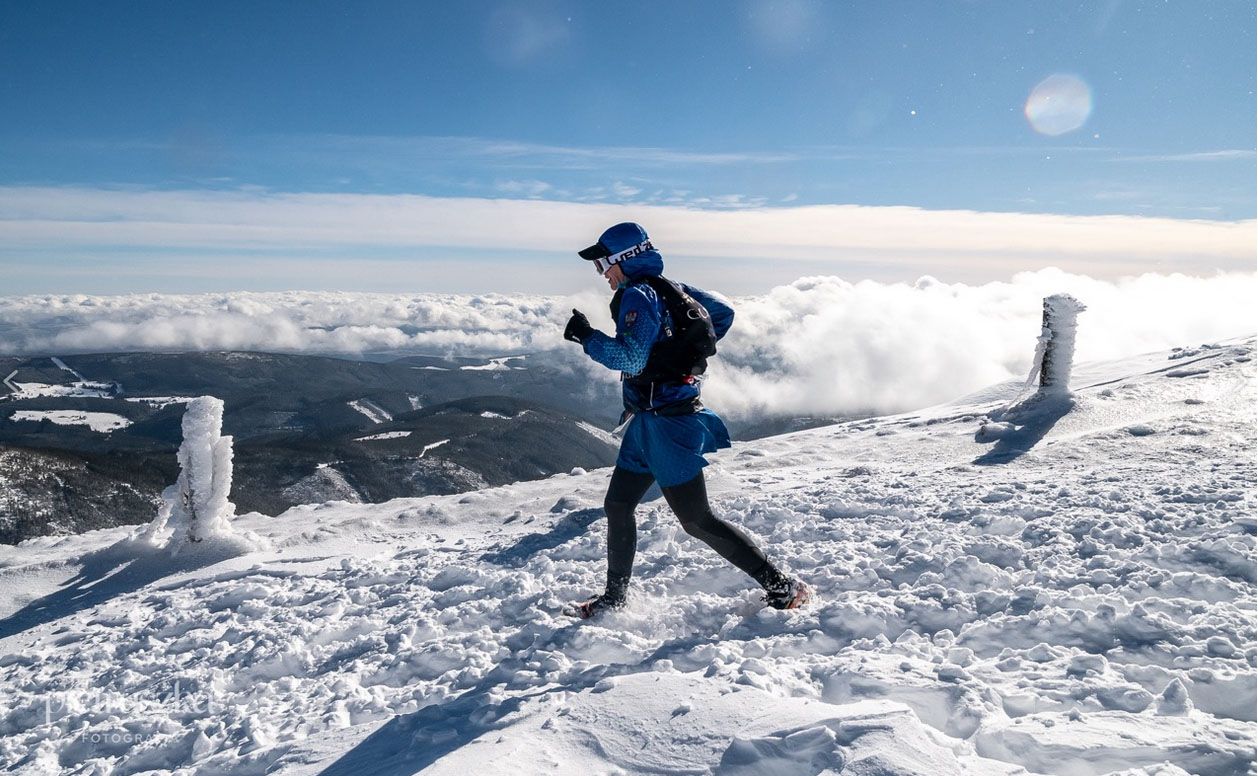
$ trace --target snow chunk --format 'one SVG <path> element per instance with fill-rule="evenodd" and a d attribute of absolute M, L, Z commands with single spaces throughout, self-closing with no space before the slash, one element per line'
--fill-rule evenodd
<path fill-rule="evenodd" d="M 987 422 L 982 424 L 975 437 L 975 441 L 982 443 L 992 442 L 1010 435 L 1016 431 L 1016 427 L 1012 423 L 1004 422 Z"/>
<path fill-rule="evenodd" d="M 1247 735 L 1235 740 L 1204 716 L 1172 717 L 1107 711 L 1081 714 L 1039 713 L 987 726 L 976 735 L 975 743 L 978 754 L 1020 764 L 1033 772 L 1063 774 L 1104 774 L 1144 766 L 1155 766 L 1168 762 L 1191 773 L 1227 774 L 1247 772 L 1253 760 L 1252 745 Z"/>
<path fill-rule="evenodd" d="M 1177 677 L 1168 683 L 1158 700 L 1157 709 L 1158 714 L 1168 716 L 1183 716 L 1193 711 L 1193 704 L 1186 687 L 1181 679 Z"/>

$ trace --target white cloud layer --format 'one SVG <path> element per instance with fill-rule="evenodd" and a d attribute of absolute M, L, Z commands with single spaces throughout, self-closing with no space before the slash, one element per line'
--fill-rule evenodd
<path fill-rule="evenodd" d="M 1043 297 L 1068 291 L 1088 305 L 1080 320 L 1076 361 L 1102 360 L 1254 333 L 1255 274 L 1235 274 L 1206 279 L 1172 275 L 1149 275 L 1112 282 L 1049 269 L 1015 276 L 1012 281 L 979 285 L 943 284 L 926 277 L 914 284 L 848 283 L 832 277 L 805 278 L 762 297 L 740 301 L 735 332 L 721 351 L 706 392 L 713 406 L 735 408 L 742 414 L 832 414 L 867 411 L 890 412 L 922 407 L 948 400 L 1004 380 L 1025 378 L 1041 323 Z"/>
<path fill-rule="evenodd" d="M 1039 329 L 1042 297 L 1069 291 L 1089 306 L 1081 320 L 1078 359 L 1104 359 L 1254 333 L 1255 274 L 1241 273 L 1204 278 L 1156 274 L 1110 282 L 1048 269 L 982 285 L 943 284 L 926 277 L 914 284 L 850 283 L 834 277 L 806 277 L 761 296 L 736 298 L 737 320 L 710 372 L 704 392 L 711 406 L 730 415 L 790 414 L 831 415 L 851 412 L 904 410 L 948 400 L 998 381 L 1025 376 Z M 381 351 L 489 355 L 523 352 L 545 353 L 597 379 L 614 380 L 616 376 L 586 360 L 575 346 L 561 340 L 561 328 L 573 306 L 582 308 L 606 331 L 610 326 L 605 293 L 589 292 L 566 298 L 513 295 L 407 295 L 303 292 L 170 295 L 0 297 L 0 353 L 33 354 L 135 350 L 235 349 L 348 354 Z"/>
<path fill-rule="evenodd" d="M 1049 266 L 1108 279 L 1154 271 L 1197 274 L 1252 270 L 1255 259 L 1255 223 L 1119 216 L 1077 216 L 841 205 L 705 210 L 677 206 L 601 204 L 520 199 L 439 198 L 415 195 L 335 194 L 201 191 L 105 190 L 81 188 L 0 187 L 0 257 L 17 267 L 37 262 L 47 277 L 57 277 L 59 253 L 89 256 L 96 270 L 125 272 L 142 258 L 172 271 L 198 271 L 200 255 L 255 254 L 258 273 L 265 273 L 270 254 L 291 261 L 301 252 L 343 262 L 339 272 L 347 282 L 355 277 L 354 263 L 381 252 L 429 258 L 453 251 L 489 256 L 572 261 L 572 253 L 614 222 L 633 219 L 643 223 L 667 258 L 703 259 L 709 273 L 719 262 L 808 263 L 819 273 L 859 274 L 880 279 L 910 279 L 926 272 L 952 281 L 983 282 Z M 498 285 L 499 291 L 528 288 L 522 276 L 514 289 Z M 253 276 L 237 278 L 239 286 L 249 286 Z M 438 287 L 451 287 L 438 276 Z"/>
<path fill-rule="evenodd" d="M 497 354 L 535 349 L 534 336 L 553 329 L 554 301 L 538 297 L 491 295 L 401 295 L 319 292 L 242 293 L 179 295 L 145 294 L 113 296 L 63 295 L 0 297 L 0 353 L 30 354 L 115 351 L 240 350 L 355 354 L 395 350 L 440 354 Z"/>

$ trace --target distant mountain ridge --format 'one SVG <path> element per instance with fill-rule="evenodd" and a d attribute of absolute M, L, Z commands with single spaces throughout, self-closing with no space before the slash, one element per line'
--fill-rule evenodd
<path fill-rule="evenodd" d="M 177 475 L 175 451 L 180 441 L 184 400 L 209 394 L 225 400 L 224 433 L 235 436 L 237 468 L 231 497 L 241 510 L 276 514 L 296 504 L 330 500 L 373 502 L 404 496 L 453 493 L 612 463 L 616 442 L 595 427 L 614 421 L 613 385 L 599 398 L 596 390 L 572 391 L 573 376 L 552 366 L 530 364 L 527 356 L 492 359 L 405 358 L 383 363 L 314 356 L 229 351 L 225 352 L 92 354 L 57 358 L 0 358 L 0 541 L 12 543 L 34 535 L 71 532 L 150 520 L 160 489 Z M 563 409 L 537 401 L 534 397 L 562 400 Z"/>
<path fill-rule="evenodd" d="M 207 394 L 225 400 L 224 433 L 233 436 L 238 464 L 232 498 L 240 508 L 274 515 L 296 504 L 333 500 L 376 502 L 404 496 L 454 493 L 613 463 L 618 442 L 602 430 L 614 427 L 622 410 L 618 383 L 589 379 L 548 353 L 482 358 L 433 355 L 370 356 L 363 360 L 327 356 L 239 351 L 139 352 L 0 358 L 0 502 L 0 542 L 148 521 L 163 487 L 177 475 L 175 452 L 182 438 L 183 402 Z M 735 439 L 751 439 L 831 424 L 847 417 L 726 418 Z M 31 472 L 65 471 L 63 486 Z"/>

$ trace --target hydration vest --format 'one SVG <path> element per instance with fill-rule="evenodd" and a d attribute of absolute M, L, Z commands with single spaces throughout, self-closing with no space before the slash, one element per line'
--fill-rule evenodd
<path fill-rule="evenodd" d="M 676 283 L 661 276 L 649 276 L 641 281 L 651 287 L 663 302 L 669 315 L 661 321 L 663 332 L 651 348 L 646 366 L 639 374 L 625 377 L 627 381 L 642 383 L 671 382 L 685 382 L 688 377 L 702 374 L 706 371 L 707 359 L 717 353 L 716 337 L 710 316 L 705 307 L 687 293 Z M 619 289 L 613 297 L 611 305 L 613 320 L 619 321 L 619 309 L 624 289 Z"/>

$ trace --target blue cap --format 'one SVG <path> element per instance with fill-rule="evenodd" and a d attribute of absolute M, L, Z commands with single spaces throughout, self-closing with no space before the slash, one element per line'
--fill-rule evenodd
<path fill-rule="evenodd" d="M 578 252 L 581 257 L 591 261 L 616 255 L 648 241 L 649 238 L 645 229 L 635 222 L 624 222 L 615 225 L 604 231 L 597 243 Z"/>

